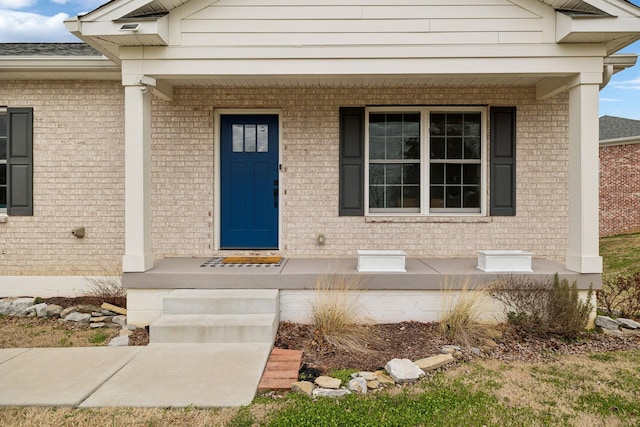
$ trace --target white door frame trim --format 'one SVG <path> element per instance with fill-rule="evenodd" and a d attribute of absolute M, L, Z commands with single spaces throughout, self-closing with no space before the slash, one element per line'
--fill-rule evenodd
<path fill-rule="evenodd" d="M 283 205 L 282 198 L 283 193 L 282 170 L 282 158 L 283 154 L 282 133 L 282 111 L 278 109 L 214 109 L 214 205 L 213 209 L 214 215 L 214 239 L 213 246 L 215 251 L 220 251 L 220 229 L 221 225 L 220 214 L 220 196 L 221 192 L 220 181 L 220 115 L 277 115 L 278 117 L 278 175 L 278 198 L 279 202 L 278 207 L 278 250 L 282 250 L 283 246 L 282 239 L 282 209 Z"/>

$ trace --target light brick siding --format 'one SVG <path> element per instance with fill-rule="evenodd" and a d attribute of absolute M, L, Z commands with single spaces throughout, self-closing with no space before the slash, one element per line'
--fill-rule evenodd
<path fill-rule="evenodd" d="M 123 173 L 124 151 L 123 140 L 124 136 L 123 91 L 121 82 L 99 81 L 0 81 L 0 105 L 15 107 L 34 107 L 34 216 L 27 217 L 9 216 L 6 223 L 0 223 L 0 275 L 85 275 L 100 274 L 105 270 L 119 269 L 124 247 L 124 180 Z M 87 236 L 81 240 L 71 235 L 72 227 L 85 226 Z"/>
<path fill-rule="evenodd" d="M 609 236 L 617 234 L 640 231 L 640 144 L 631 144 L 604 146 L 600 148 L 600 237 Z"/>
<path fill-rule="evenodd" d="M 526 249 L 538 256 L 560 261 L 564 260 L 568 234 L 567 143 L 568 97 L 565 93 L 544 101 L 535 100 L 535 88 L 453 87 L 431 88 L 406 87 L 392 88 L 223 88 L 177 87 L 172 103 L 154 99 L 152 142 L 152 248 L 156 256 L 214 256 L 214 108 L 276 108 L 282 110 L 282 162 L 281 188 L 286 191 L 281 202 L 283 255 L 293 257 L 354 255 L 357 249 L 403 249 L 411 256 L 448 257 L 474 257 L 477 249 Z M 448 223 L 406 219 L 390 223 L 371 222 L 371 217 L 338 217 L 338 110 L 341 105 L 517 105 L 517 217 L 496 217 L 481 221 L 456 218 Z M 0 105 L 34 107 L 34 217 L 9 217 L 7 223 L 0 223 L 0 275 L 90 275 L 119 267 L 124 249 L 124 133 L 123 90 L 119 82 L 5 82 L 0 82 Z M 87 234 L 83 240 L 72 237 L 69 231 L 76 226 L 86 226 Z M 319 232 L 325 233 L 327 245 L 317 246 L 314 240 Z"/>
<path fill-rule="evenodd" d="M 290 257 L 355 255 L 357 249 L 376 248 L 405 250 L 411 256 L 450 257 L 460 256 L 473 257 L 478 249 L 526 249 L 538 256 L 563 261 L 566 249 L 568 228 L 567 164 L 568 160 L 567 139 L 568 98 L 565 93 L 547 101 L 535 100 L 535 88 L 424 88 L 410 87 L 388 88 L 194 88 L 177 88 L 173 103 L 155 100 L 153 114 L 153 187 L 153 250 L 159 256 L 213 256 L 213 220 L 214 108 L 279 108 L 282 112 L 282 156 L 285 169 L 281 176 L 281 186 L 286 192 L 281 203 L 283 254 Z M 432 222 L 404 220 L 391 223 L 372 223 L 361 217 L 338 217 L 338 110 L 340 106 L 375 105 L 411 105 L 456 104 L 517 106 L 518 158 L 517 217 L 494 217 L 488 222 Z M 315 240 L 317 233 L 324 233 L 328 243 L 317 247 Z"/>

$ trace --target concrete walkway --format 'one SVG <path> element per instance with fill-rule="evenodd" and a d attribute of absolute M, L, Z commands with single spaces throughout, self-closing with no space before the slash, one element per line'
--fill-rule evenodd
<path fill-rule="evenodd" d="M 118 406 L 133 407 L 185 407 L 191 405 L 199 407 L 218 407 L 247 405 L 253 400 L 271 349 L 271 343 L 226 344 L 151 344 L 145 347 L 100 347 L 64 348 L 0 349 L 0 406 L 49 406 L 106 407 Z"/>

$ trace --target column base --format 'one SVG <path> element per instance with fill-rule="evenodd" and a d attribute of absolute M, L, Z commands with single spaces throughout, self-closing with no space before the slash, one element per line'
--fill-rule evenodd
<path fill-rule="evenodd" d="M 587 256 L 571 255 L 567 255 L 565 264 L 567 269 L 568 270 L 580 273 L 603 273 L 603 261 L 601 256 Z"/>
<path fill-rule="evenodd" d="M 144 272 L 149 270 L 154 267 L 154 256 L 151 254 L 144 255 L 123 255 L 122 265 L 123 273 L 128 272 Z"/>

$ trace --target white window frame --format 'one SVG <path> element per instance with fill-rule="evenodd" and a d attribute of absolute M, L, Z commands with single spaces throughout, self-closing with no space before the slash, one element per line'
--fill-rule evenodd
<path fill-rule="evenodd" d="M 488 108 L 478 106 L 418 106 L 414 107 L 408 106 L 377 106 L 365 108 L 365 165 L 364 169 L 365 181 L 364 195 L 365 199 L 365 216 L 372 216 L 486 216 L 488 211 L 487 205 L 489 188 L 487 168 L 488 156 Z M 380 212 L 371 212 L 369 206 L 369 193 L 370 189 L 369 176 L 369 113 L 414 114 L 420 114 L 420 151 L 421 155 L 420 162 L 421 173 L 420 180 L 420 207 L 419 212 L 406 212 L 402 209 L 393 208 Z M 435 211 L 430 211 L 430 156 L 429 143 L 430 113 L 466 113 L 481 113 L 481 151 L 480 212 L 471 212 L 461 208 L 454 208 L 450 210 L 439 208 Z"/>

